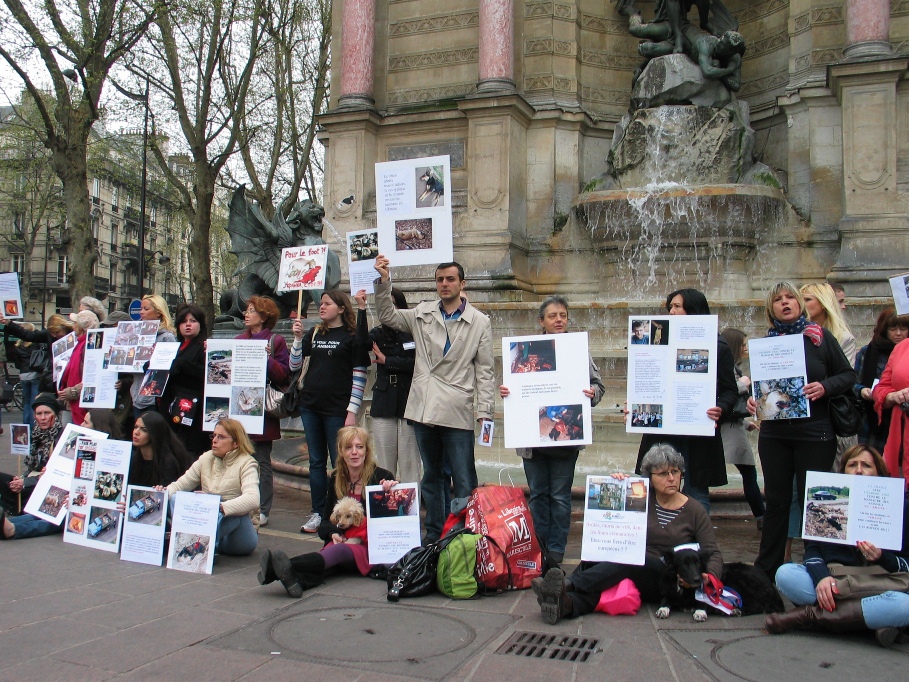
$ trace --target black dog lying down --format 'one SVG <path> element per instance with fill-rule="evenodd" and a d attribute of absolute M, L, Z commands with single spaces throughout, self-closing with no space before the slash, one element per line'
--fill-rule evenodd
<path fill-rule="evenodd" d="M 725 615 L 723 612 L 695 599 L 695 592 L 702 587 L 702 575 L 706 570 L 706 562 L 710 555 L 706 550 L 683 549 L 664 554 L 663 559 L 666 566 L 660 581 L 660 606 L 656 612 L 657 618 L 668 618 L 673 608 L 693 611 L 694 621 L 701 622 L 707 620 L 707 611 L 712 610 Z M 737 562 L 723 565 L 722 584 L 736 591 L 742 597 L 743 607 L 736 610 L 731 615 L 754 615 L 764 613 L 782 612 L 784 608 L 781 598 L 764 572 L 748 564 Z"/>

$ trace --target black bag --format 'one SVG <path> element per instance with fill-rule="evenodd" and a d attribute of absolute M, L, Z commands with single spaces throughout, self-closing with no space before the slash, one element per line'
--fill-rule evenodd
<path fill-rule="evenodd" d="M 751 415 L 747 408 L 747 403 L 749 398 L 749 394 L 740 394 L 738 397 L 733 409 L 731 418 L 733 421 L 745 419 L 751 417 Z"/>
<path fill-rule="evenodd" d="M 439 555 L 442 549 L 448 545 L 452 539 L 463 533 L 473 533 L 470 529 L 464 528 L 457 531 L 451 532 L 443 538 L 428 545 L 411 549 L 388 570 L 387 585 L 388 589 L 387 598 L 389 602 L 397 602 L 402 597 L 406 598 L 424 596 L 437 591 L 437 568 Z"/>
<path fill-rule="evenodd" d="M 30 355 L 28 365 L 27 371 L 42 373 L 46 372 L 49 367 L 49 353 L 46 345 L 42 345 L 33 349 Z"/>
<path fill-rule="evenodd" d="M 857 405 L 857 401 L 849 392 L 829 398 L 829 417 L 835 434 L 840 437 L 847 437 L 855 435 L 859 432 L 863 421 L 862 414 Z"/>
<path fill-rule="evenodd" d="M 0 405 L 5 405 L 10 402 L 13 398 L 14 392 L 14 386 L 7 381 L 5 381 L 0 389 Z"/>

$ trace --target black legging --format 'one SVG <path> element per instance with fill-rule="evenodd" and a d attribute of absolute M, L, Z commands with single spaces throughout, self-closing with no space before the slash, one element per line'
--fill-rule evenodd
<path fill-rule="evenodd" d="M 602 592 L 627 578 L 633 581 L 641 594 L 642 602 L 656 602 L 660 601 L 659 590 L 659 582 L 665 566 L 657 557 L 647 555 L 643 566 L 626 565 L 609 562 L 581 562 L 569 578 L 574 590 L 568 592 L 573 604 L 573 617 L 593 612 L 599 602 Z"/>
<path fill-rule="evenodd" d="M 759 438 L 758 449 L 764 476 L 766 504 L 759 554 L 754 565 L 765 571 L 773 582 L 777 568 L 783 564 L 793 490 L 792 482 L 795 477 L 800 509 L 803 504 L 807 471 L 830 471 L 836 455 L 837 445 L 836 439 L 813 441 L 796 440 L 766 436 L 762 433 Z"/>

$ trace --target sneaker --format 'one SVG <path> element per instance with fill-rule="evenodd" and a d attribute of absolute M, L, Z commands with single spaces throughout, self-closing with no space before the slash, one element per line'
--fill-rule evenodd
<path fill-rule="evenodd" d="M 269 518 L 267 514 L 261 513 L 260 512 L 259 519 L 259 526 L 262 527 L 266 526 L 268 523 Z"/>
<path fill-rule="evenodd" d="M 302 533 L 317 533 L 320 525 L 321 525 L 322 519 L 320 513 L 312 513 L 307 521 L 301 526 L 300 531 Z"/>

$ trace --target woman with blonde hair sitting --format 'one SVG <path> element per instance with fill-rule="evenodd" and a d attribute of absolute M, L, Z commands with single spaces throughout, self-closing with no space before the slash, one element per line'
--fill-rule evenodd
<path fill-rule="evenodd" d="M 212 449 L 199 457 L 185 474 L 165 488 L 170 496 L 177 492 L 198 490 L 221 497 L 215 548 L 216 553 L 242 556 L 251 554 L 257 548 L 258 536 L 251 516 L 258 513 L 259 495 L 258 464 L 252 456 L 254 449 L 242 424 L 238 420 L 224 418 L 220 420 L 214 428 L 212 439 Z M 164 490 L 164 486 L 156 486 L 156 490 Z"/>

